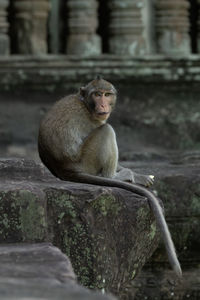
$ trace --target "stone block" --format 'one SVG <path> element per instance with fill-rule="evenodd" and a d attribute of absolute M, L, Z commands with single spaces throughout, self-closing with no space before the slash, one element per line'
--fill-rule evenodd
<path fill-rule="evenodd" d="M 123 299 L 127 294 L 133 297 L 135 290 L 133 286 L 134 279 L 146 261 L 150 257 L 157 246 L 159 237 L 156 228 L 155 220 L 147 200 L 135 194 L 117 188 L 101 187 L 92 185 L 72 183 L 59 180 L 52 176 L 41 166 L 31 161 L 10 159 L 4 160 L 0 159 L 0 230 L 1 242 L 51 242 L 62 250 L 70 259 L 80 282 L 85 286 L 111 292 Z"/>

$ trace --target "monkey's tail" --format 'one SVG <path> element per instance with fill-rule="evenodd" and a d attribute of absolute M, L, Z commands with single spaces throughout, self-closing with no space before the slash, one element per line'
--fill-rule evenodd
<path fill-rule="evenodd" d="M 145 196 L 149 200 L 150 206 L 155 216 L 156 221 L 158 225 L 158 227 L 161 232 L 166 249 L 169 261 L 173 269 L 179 278 L 182 276 L 182 272 L 181 267 L 178 260 L 173 242 L 166 222 L 163 214 L 162 209 L 157 199 L 154 194 L 145 188 L 136 184 L 131 184 L 123 182 L 118 180 L 106 178 L 105 177 L 95 176 L 83 173 L 80 173 L 73 177 L 72 181 L 91 184 L 105 186 L 115 187 L 122 188 L 129 191 L 139 194 L 141 196 Z"/>

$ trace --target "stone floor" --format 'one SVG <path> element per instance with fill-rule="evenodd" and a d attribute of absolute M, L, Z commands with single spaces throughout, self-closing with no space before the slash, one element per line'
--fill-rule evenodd
<path fill-rule="evenodd" d="M 1 244 L 0 247 L 0 299 L 5 300 L 19 300 L 23 299 L 30 300 L 45 300 L 49 299 L 60 300 L 66 299 L 67 300 L 114 300 L 114 297 L 103 295 L 99 293 L 94 293 L 84 288 L 77 284 L 76 277 L 73 271 L 69 260 L 59 249 L 48 243 L 26 244 L 21 243 L 19 244 Z"/>
<path fill-rule="evenodd" d="M 177 251 L 183 270 L 183 279 L 180 281 L 176 281 L 169 267 L 165 251 L 161 244 L 155 252 L 148 263 L 143 267 L 142 271 L 132 282 L 132 287 L 137 291 L 134 299 L 139 300 L 145 299 L 154 300 L 169 299 L 184 300 L 189 298 L 195 300 L 199 300 L 200 296 L 200 273 L 199 269 L 200 259 L 199 229 L 200 227 L 200 154 L 197 150 L 190 152 L 172 152 L 162 157 L 145 155 L 138 162 L 136 153 L 131 155 L 132 160 L 122 162 L 123 165 L 142 173 L 155 174 L 155 179 L 154 190 L 162 200 L 164 204 L 166 217 Z M 41 242 L 46 235 L 44 224 L 45 217 L 38 208 L 40 205 L 40 201 L 26 193 L 26 189 L 32 189 L 31 181 L 37 185 L 39 180 L 44 185 L 48 185 L 52 188 L 57 182 L 60 187 L 64 184 L 54 178 L 40 165 L 36 165 L 31 161 L 20 159 L 0 159 L 0 171 L 1 193 L 0 202 L 4 199 L 0 207 L 1 211 L 0 219 L 1 229 L 4 228 L 4 237 L 1 231 L 1 241 L 3 244 L 9 237 L 9 242 L 13 242 L 13 238 L 22 240 L 18 232 L 23 232 L 26 240 L 34 239 Z M 64 217 L 63 213 L 60 209 L 58 212 L 58 223 L 51 224 L 50 227 L 55 233 L 55 227 L 60 228 L 55 236 L 54 241 L 57 245 L 61 245 L 62 238 L 59 232 L 69 221 L 68 217 Z M 21 195 L 20 210 L 17 212 L 20 207 L 11 205 L 15 198 L 13 194 L 6 198 L 5 193 L 5 187 L 8 192 L 11 185 Z M 8 219 L 8 212 L 14 216 L 14 212 L 23 215 L 22 223 L 18 224 L 18 219 L 12 217 L 12 221 Z M 97 196 L 91 188 L 86 198 L 95 197 Z M 124 295 L 119 299 L 133 299 L 133 296 L 128 295 Z M 30 213 L 35 210 L 36 214 L 36 218 L 29 218 Z M 29 183 L 22 190 L 20 186 L 23 182 Z M 78 185 L 74 184 L 75 191 L 78 191 Z M 82 195 L 86 192 L 87 188 L 85 186 Z M 56 206 L 52 207 L 52 211 L 56 211 Z M 133 201 L 134 206 L 139 199 Z M 71 209 L 67 200 L 68 210 Z M 12 292 L 12 288 L 8 287 L 8 290 Z M 74 214 L 73 208 L 70 214 Z M 49 217 L 52 213 L 49 209 Z M 41 194 L 38 199 L 44 196 Z M 123 198 L 123 193 L 119 196 Z M 126 201 L 126 196 L 122 202 Z M 32 226 L 33 230 L 28 230 Z M 4 283 L 2 287 L 7 287 Z M 104 208 L 100 206 L 101 210 Z"/>

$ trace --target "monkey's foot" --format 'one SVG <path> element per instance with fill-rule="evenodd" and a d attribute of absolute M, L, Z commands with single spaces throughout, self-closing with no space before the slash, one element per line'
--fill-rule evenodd
<path fill-rule="evenodd" d="M 148 187 L 152 185 L 154 182 L 154 175 L 143 175 L 135 173 L 134 172 L 134 177 L 135 183 Z"/>
<path fill-rule="evenodd" d="M 154 182 L 154 175 L 146 175 L 138 174 L 127 168 L 123 168 L 115 175 L 115 179 L 116 179 L 127 182 L 132 183 L 141 184 L 139 185 L 147 186 L 147 187 L 153 184 Z"/>
<path fill-rule="evenodd" d="M 127 182 L 133 183 L 135 182 L 134 179 L 134 175 L 132 171 L 130 169 L 126 168 L 121 168 L 119 172 L 116 173 L 115 178 L 115 179 Z"/>

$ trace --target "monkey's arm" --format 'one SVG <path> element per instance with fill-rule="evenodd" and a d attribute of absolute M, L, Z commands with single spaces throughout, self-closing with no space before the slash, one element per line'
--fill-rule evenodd
<path fill-rule="evenodd" d="M 138 184 L 146 186 L 149 186 L 153 184 L 154 182 L 154 176 L 152 175 L 147 175 L 139 174 L 135 172 L 134 172 L 128 168 L 126 168 L 122 167 L 118 162 L 117 172 L 114 178 L 119 180 L 129 182 Z"/>

